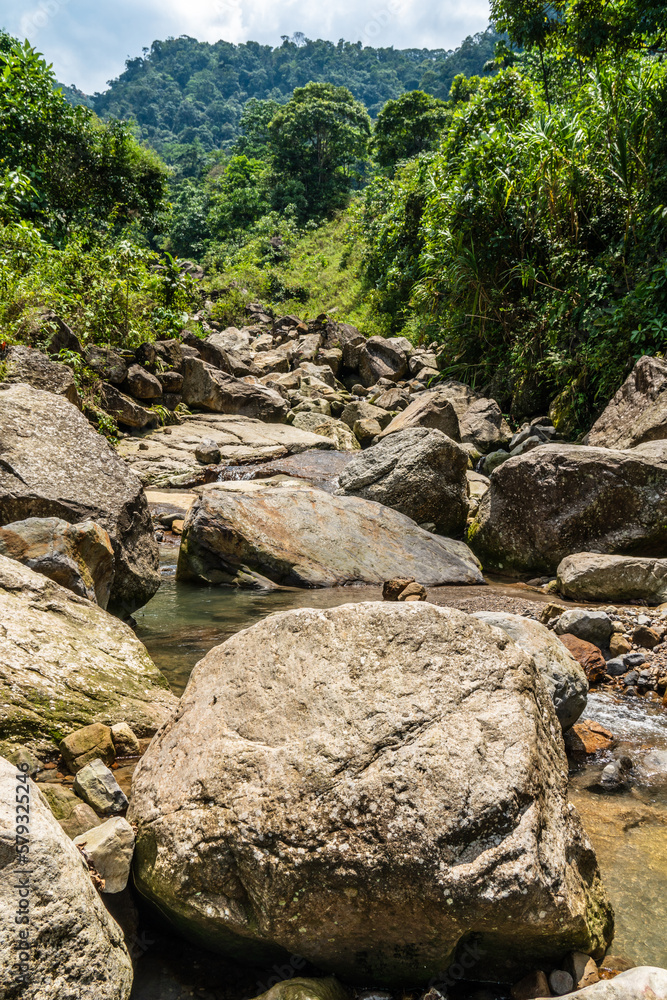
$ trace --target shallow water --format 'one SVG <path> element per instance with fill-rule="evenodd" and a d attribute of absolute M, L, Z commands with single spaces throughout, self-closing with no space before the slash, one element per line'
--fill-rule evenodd
<path fill-rule="evenodd" d="M 637 964 L 667 966 L 667 774 L 642 771 L 642 761 L 652 749 L 667 750 L 667 713 L 643 701 L 619 702 L 604 694 L 592 694 L 585 716 L 610 728 L 619 741 L 613 752 L 606 752 L 571 775 L 571 795 L 596 850 L 605 884 L 616 912 L 616 935 L 611 951 Z M 214 646 L 273 612 L 303 607 L 330 608 L 346 603 L 381 599 L 380 587 L 353 587 L 305 591 L 288 589 L 269 592 L 203 587 L 176 583 L 175 572 L 178 548 L 167 544 L 162 551 L 163 585 L 151 602 L 135 614 L 137 633 L 177 694 L 182 694 L 193 666 Z M 229 990 L 211 989 L 210 973 L 196 972 L 209 961 L 194 949 L 174 944 L 174 954 L 158 932 L 155 945 L 140 963 L 133 1000 L 194 996 L 224 997 L 254 994 L 230 985 L 235 977 L 219 963 L 212 979 L 228 979 Z M 546 596 L 512 580 L 493 580 L 490 587 L 455 587 L 432 590 L 428 597 L 439 604 L 492 606 L 494 600 L 510 598 L 519 612 L 522 602 L 551 600 Z M 627 753 L 637 764 L 636 784 L 631 790 L 618 794 L 604 794 L 595 789 L 602 768 L 617 753 Z"/>

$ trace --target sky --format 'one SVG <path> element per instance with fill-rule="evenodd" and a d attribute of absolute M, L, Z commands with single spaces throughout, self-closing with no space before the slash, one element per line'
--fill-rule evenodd
<path fill-rule="evenodd" d="M 60 83 L 73 84 L 88 94 L 105 89 L 107 82 L 122 72 L 126 58 L 137 56 L 156 39 L 185 34 L 210 43 L 221 39 L 237 43 L 252 40 L 279 46 L 281 36 L 302 32 L 309 38 L 356 41 L 375 46 L 454 48 L 468 35 L 485 29 L 489 16 L 489 0 L 305 0 L 114 0 L 0 0 L 0 26 L 19 38 L 27 38 L 53 65 Z"/>

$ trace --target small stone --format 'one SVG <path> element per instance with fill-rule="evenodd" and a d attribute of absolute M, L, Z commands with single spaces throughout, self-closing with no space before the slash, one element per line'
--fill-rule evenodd
<path fill-rule="evenodd" d="M 135 842 L 134 832 L 127 820 L 121 817 L 115 817 L 79 836 L 74 838 L 75 845 L 86 854 L 105 883 L 103 892 L 112 894 L 121 892 L 126 888 L 129 877 Z"/>
<path fill-rule="evenodd" d="M 397 578 L 385 582 L 383 588 L 382 596 L 384 601 L 397 601 L 401 593 L 409 586 L 415 583 L 414 578 Z"/>
<path fill-rule="evenodd" d="M 108 765 L 112 764 L 115 758 L 115 754 L 110 727 L 99 723 L 95 723 L 74 732 L 61 741 L 59 748 L 63 758 L 69 770 L 75 774 L 91 761 L 97 759 Z"/>
<path fill-rule="evenodd" d="M 646 658 L 642 653 L 636 652 L 632 652 L 623 656 L 623 662 L 625 665 L 626 669 L 638 667 L 646 663 Z"/>
<path fill-rule="evenodd" d="M 207 465 L 215 465 L 220 464 L 222 458 L 220 449 L 216 442 L 209 439 L 204 439 L 199 443 L 195 449 L 195 457 L 200 464 Z"/>
<path fill-rule="evenodd" d="M 660 641 L 660 636 L 652 629 L 644 624 L 640 624 L 634 630 L 632 636 L 633 643 L 642 648 L 653 649 Z"/>
<path fill-rule="evenodd" d="M 563 970 L 553 970 L 550 975 L 548 981 L 551 992 L 557 996 L 562 996 L 573 991 L 574 987 L 574 981 L 572 976 L 567 972 Z"/>
<path fill-rule="evenodd" d="M 381 432 L 382 428 L 378 421 L 374 418 L 363 418 L 355 422 L 352 429 L 355 436 L 362 446 L 370 444 Z"/>
<path fill-rule="evenodd" d="M 628 668 L 625 662 L 625 657 L 614 657 L 606 662 L 606 673 L 612 677 L 620 676 L 625 673 L 626 673 Z"/>
<path fill-rule="evenodd" d="M 511 995 L 514 1000 L 536 1000 L 536 998 L 549 997 L 551 993 L 546 975 L 543 971 L 539 970 L 528 974 L 511 988 Z"/>
<path fill-rule="evenodd" d="M 96 759 L 87 765 L 77 773 L 74 784 L 74 791 L 101 816 L 110 816 L 124 813 L 129 804 L 128 800 L 109 769 L 102 760 Z"/>
<path fill-rule="evenodd" d="M 587 954 L 580 952 L 573 952 L 568 956 L 567 965 L 567 971 L 572 975 L 575 990 L 579 990 L 598 982 L 600 979 L 597 966 L 594 960 Z"/>
<path fill-rule="evenodd" d="M 599 647 L 605 647 L 609 642 L 612 632 L 612 622 L 608 615 L 600 611 L 592 611 L 585 609 L 571 609 L 563 613 L 556 624 L 555 631 L 559 634 L 572 634 L 583 640 L 591 643 Z"/>
<path fill-rule="evenodd" d="M 172 533 L 178 536 L 182 535 L 183 530 L 184 526 L 184 519 L 176 519 L 172 522 L 171 529 Z"/>
<path fill-rule="evenodd" d="M 628 756 L 624 755 L 609 764 L 603 770 L 600 779 L 600 784 L 606 791 L 614 791 L 619 789 L 628 787 L 631 783 L 631 776 L 633 768 L 633 762 Z"/>
<path fill-rule="evenodd" d="M 423 586 L 417 583 L 411 583 L 400 593 L 397 599 L 399 602 L 406 601 L 425 601 L 427 597 L 427 591 Z"/>
<path fill-rule="evenodd" d="M 556 603 L 549 603 L 544 607 L 540 613 L 539 620 L 541 624 L 546 625 L 555 619 L 560 617 L 565 611 L 565 607 Z"/>
<path fill-rule="evenodd" d="M 574 755 L 592 755 L 602 750 L 610 748 L 615 742 L 613 734 L 599 723 L 591 720 L 584 720 L 575 724 L 565 735 L 565 741 L 568 752 Z"/>
<path fill-rule="evenodd" d="M 139 755 L 140 751 L 140 747 L 138 739 L 133 731 L 127 723 L 123 722 L 111 726 L 111 733 L 116 757 L 134 757 Z"/>
<path fill-rule="evenodd" d="M 619 632 L 614 632 L 609 643 L 609 648 L 612 658 L 620 657 L 627 653 L 631 652 L 632 648 L 632 643 Z"/>

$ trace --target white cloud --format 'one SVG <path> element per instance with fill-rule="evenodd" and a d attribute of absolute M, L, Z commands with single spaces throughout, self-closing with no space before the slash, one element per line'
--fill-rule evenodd
<path fill-rule="evenodd" d="M 265 44 L 280 45 L 280 37 L 300 31 L 310 38 L 340 39 L 378 46 L 442 48 L 455 48 L 465 36 L 485 28 L 489 14 L 489 0 L 340 0 L 327 4 L 304 0 L 127 0 L 104 3 L 85 0 L 0 0 L 0 24 L 13 34 L 26 37 L 53 63 L 60 81 L 74 84 L 89 93 L 105 88 L 106 81 L 121 72 L 126 58 L 136 56 L 155 39 L 184 34 L 212 42 L 221 38 L 237 43 L 252 39 Z"/>

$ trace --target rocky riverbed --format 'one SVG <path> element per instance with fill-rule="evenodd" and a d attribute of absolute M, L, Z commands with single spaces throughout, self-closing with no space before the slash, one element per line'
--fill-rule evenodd
<path fill-rule="evenodd" d="M 494 400 L 439 376 L 437 354 L 400 338 L 371 338 L 322 316 L 310 324 L 256 313 L 251 325 L 142 346 L 131 355 L 69 343 L 101 380 L 99 402 L 124 430 L 115 450 L 91 429 L 69 368 L 29 348 L 10 348 L 0 389 L 0 657 L 2 782 L 21 791 L 20 816 L 3 796 L 0 818 L 5 878 L 0 899 L 3 915 L 29 912 L 30 935 L 0 942 L 0 962 L 8 1000 L 99 996 L 119 1000 L 205 995 L 241 1000 L 271 991 L 270 1000 L 365 1000 L 403 996 L 441 1000 L 447 993 L 524 1000 L 579 991 L 606 1000 L 608 978 L 629 996 L 667 996 L 667 973 L 633 966 L 667 966 L 661 934 L 646 925 L 645 910 L 664 923 L 667 735 L 666 363 L 644 357 L 583 443 L 562 441 L 547 415 L 512 430 Z M 30 903 L 16 895 L 25 855 L 33 863 Z"/>

